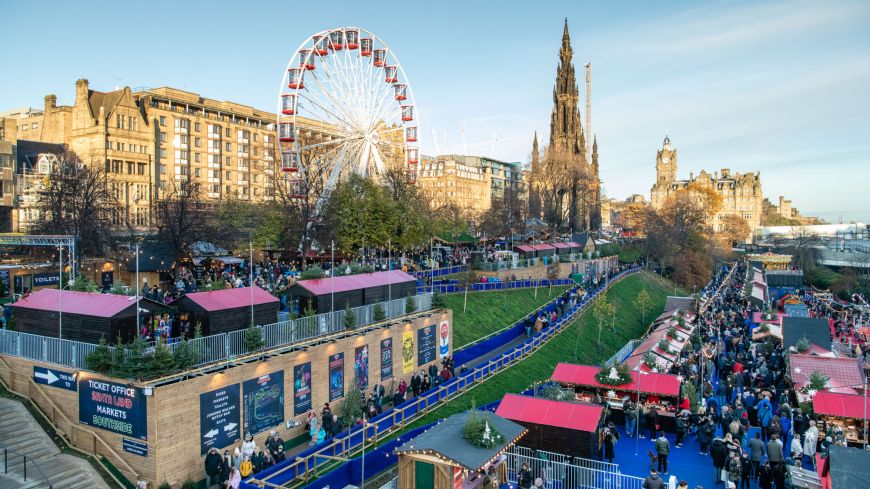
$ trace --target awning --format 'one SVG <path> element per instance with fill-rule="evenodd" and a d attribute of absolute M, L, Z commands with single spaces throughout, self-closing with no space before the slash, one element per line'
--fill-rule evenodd
<path fill-rule="evenodd" d="M 563 402 L 541 398 L 512 394 L 506 394 L 500 403 L 496 411 L 497 415 L 506 419 L 521 423 L 530 423 L 587 432 L 594 432 L 598 427 L 603 407 L 598 405 L 569 402 Z"/>
<path fill-rule="evenodd" d="M 637 375 L 635 371 L 630 372 L 632 380 L 630 383 L 618 386 L 614 386 L 598 383 L 595 379 L 595 375 L 600 369 L 595 366 L 578 365 L 563 363 L 559 363 L 553 373 L 550 380 L 566 384 L 579 385 L 618 390 L 638 390 Z M 652 373 L 640 377 L 640 389 L 641 393 L 656 394 L 675 397 L 679 395 L 680 387 L 680 382 L 676 375 Z"/>
<path fill-rule="evenodd" d="M 870 400 L 861 395 L 846 394 L 822 391 L 816 394 L 813 399 L 813 409 L 816 414 L 828 415 L 856 419 L 863 419 L 866 407 L 866 413 L 870 414 Z"/>

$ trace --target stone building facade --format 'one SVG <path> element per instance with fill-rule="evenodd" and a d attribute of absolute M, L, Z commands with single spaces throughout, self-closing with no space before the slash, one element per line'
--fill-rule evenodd
<path fill-rule="evenodd" d="M 461 210 L 469 214 L 478 214 L 487 210 L 491 206 L 492 190 L 491 174 L 486 173 L 478 157 L 458 155 L 440 155 L 433 158 L 424 158 L 418 180 L 418 184 L 429 202 L 430 208 L 437 209 L 449 204 L 454 204 Z"/>
<path fill-rule="evenodd" d="M 182 182 L 199 182 L 206 200 L 237 199 L 247 201 L 267 201 L 274 198 L 276 185 L 282 184 L 274 113 L 231 102 L 209 99 L 195 93 L 168 87 L 132 90 L 128 87 L 107 92 L 92 90 L 86 78 L 76 81 L 74 105 L 59 106 L 55 95 L 46 95 L 44 109 L 7 113 L 0 121 L 6 140 L 23 139 L 64 145 L 86 162 L 103 165 L 110 178 L 113 191 L 122 204 L 118 219 L 126 218 L 136 229 L 145 230 L 153 226 L 155 202 L 171 196 Z M 322 143 L 338 136 L 320 123 L 300 121 L 300 138 Z M 28 222 L 20 222 L 21 229 L 26 230 Z"/>
<path fill-rule="evenodd" d="M 597 230 L 602 226 L 600 184 L 597 141 L 593 135 L 584 134 L 579 108 L 580 96 L 573 63 L 573 53 L 566 19 L 564 27 L 553 95 L 553 109 L 551 114 L 549 143 L 542 158 L 539 154 L 537 134 L 533 142 L 533 147 L 529 196 L 530 212 L 533 217 L 543 217 L 548 221 L 561 220 L 553 216 L 567 215 L 567 222 L 550 222 L 567 229 L 580 230 Z M 593 137 L 591 148 L 592 154 L 587 156 L 587 137 Z M 553 175 L 566 175 L 554 179 Z M 591 118 L 591 109 L 586 112 Z"/>
<path fill-rule="evenodd" d="M 714 232 L 724 231 L 724 218 L 729 215 L 736 215 L 744 219 L 752 231 L 761 225 L 763 196 L 760 176 L 760 172 L 742 174 L 738 172 L 732 173 L 727 167 L 711 174 L 703 170 L 696 176 L 691 173 L 688 180 L 677 180 L 677 149 L 671 146 L 670 138 L 666 136 L 656 158 L 656 181 L 651 190 L 651 204 L 654 209 L 661 209 L 669 197 L 678 191 L 687 188 L 691 184 L 713 189 L 722 199 L 721 209 L 707 223 Z"/>

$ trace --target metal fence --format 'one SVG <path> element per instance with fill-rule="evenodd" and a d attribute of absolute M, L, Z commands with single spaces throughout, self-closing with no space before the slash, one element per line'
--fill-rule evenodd
<path fill-rule="evenodd" d="M 618 464 L 609 463 L 601 461 L 577 457 L 541 450 L 535 450 L 525 447 L 514 445 L 507 450 L 506 453 L 515 454 L 520 460 L 524 457 L 527 459 L 532 458 L 561 463 L 572 464 L 587 468 L 603 471 L 619 473 L 619 468 Z M 519 466 L 514 468 L 520 468 L 522 461 Z"/>
<path fill-rule="evenodd" d="M 533 478 L 541 478 L 544 482 L 544 487 L 551 488 L 578 489 L 582 488 L 611 489 L 642 489 L 644 479 L 620 473 L 608 467 L 604 470 L 591 467 L 601 463 L 593 460 L 579 459 L 573 460 L 588 464 L 588 466 L 539 458 L 509 452 L 506 453 L 508 468 L 508 482 L 517 483 L 517 471 L 524 463 L 528 463 Z M 615 464 L 603 464 L 608 466 Z"/>
<path fill-rule="evenodd" d="M 639 339 L 632 339 L 627 342 L 622 348 L 603 364 L 606 365 L 610 365 L 616 363 L 620 363 L 630 356 L 634 350 L 642 341 Z"/>
<path fill-rule="evenodd" d="M 392 479 L 388 482 L 382 485 L 379 489 L 397 489 L 398 487 L 398 476 Z"/>
<path fill-rule="evenodd" d="M 0 354 L 13 356 L 80 369 L 86 369 L 84 358 L 98 346 L 93 344 L 0 329 Z M 345 322 L 347 310 L 333 312 L 257 326 L 261 333 L 265 349 L 275 348 L 347 329 Z M 246 329 L 236 331 L 192 339 L 185 342 L 174 341 L 167 345 L 172 352 L 183 347 L 191 349 L 195 361 L 191 368 L 223 361 L 251 353 L 245 344 Z M 354 319 L 354 327 L 361 327 L 374 322 L 375 310 L 379 304 L 384 313 L 384 320 L 406 315 L 407 297 L 386 302 L 351 308 Z M 426 311 L 432 309 L 432 294 L 411 295 L 415 311 Z M 148 348 L 156 347 L 152 342 Z"/>
<path fill-rule="evenodd" d="M 566 278 L 562 279 L 552 279 L 520 280 L 507 281 L 479 282 L 473 283 L 471 291 L 488 291 L 539 287 L 571 285 L 575 283 L 572 279 Z M 432 293 L 433 291 L 439 293 L 457 293 L 465 291 L 465 285 L 456 280 L 450 280 L 452 281 L 436 283 L 433 285 L 418 285 L 417 289 L 418 293 Z"/>
<path fill-rule="evenodd" d="M 2 450 L 2 468 L 3 474 L 10 475 L 17 478 L 23 479 L 24 485 L 15 487 L 37 487 L 30 485 L 36 482 L 41 482 L 43 487 L 50 489 L 54 487 L 50 479 L 46 477 L 40 467 L 35 460 L 5 447 L 0 446 Z"/>
<path fill-rule="evenodd" d="M 464 273 L 468 270 L 468 265 L 457 265 L 453 266 L 431 269 L 423 269 L 413 272 L 413 274 L 416 278 L 421 279 L 443 276 Z"/>

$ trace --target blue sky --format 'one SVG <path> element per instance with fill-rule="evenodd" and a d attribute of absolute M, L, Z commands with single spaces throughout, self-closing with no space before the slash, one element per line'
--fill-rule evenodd
<path fill-rule="evenodd" d="M 44 94 L 56 93 L 61 104 L 72 104 L 75 78 L 87 77 L 96 90 L 110 90 L 116 86 L 173 86 L 271 111 L 288 58 L 304 38 L 318 30 L 349 25 L 365 27 L 386 40 L 400 59 L 414 89 L 422 122 L 423 152 L 435 153 L 432 131 L 437 133 L 441 152 L 463 152 L 460 127 L 464 124 L 470 154 L 487 154 L 510 161 L 527 161 L 534 130 L 547 139 L 552 90 L 564 17 L 568 17 L 579 76 L 586 61 L 593 64 L 593 128 L 599 139 L 602 178 L 607 194 L 620 198 L 636 192 L 647 195 L 654 178 L 654 159 L 666 130 L 679 151 L 679 176 L 706 170 L 761 171 L 764 194 L 774 200 L 783 193 L 804 213 L 870 222 L 870 1 L 679 2 L 523 2 L 508 1 L 228 2 L 215 0 L 207 2 L 149 2 L 138 7 L 126 2 L 2 2 L 0 44 L 5 76 L 0 77 L 0 110 L 28 105 L 41 107 Z"/>

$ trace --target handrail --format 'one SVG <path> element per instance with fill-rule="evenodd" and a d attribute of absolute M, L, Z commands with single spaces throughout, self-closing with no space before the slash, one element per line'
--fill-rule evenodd
<path fill-rule="evenodd" d="M 43 396 L 44 400 L 51 408 L 54 415 L 58 415 L 70 426 L 70 431 L 78 430 L 92 436 L 94 440 L 99 442 L 104 449 L 119 462 L 120 470 L 126 469 L 132 476 L 133 481 L 139 478 L 139 474 L 104 440 L 94 431 L 83 427 L 71 421 L 64 411 L 59 408 L 34 380 L 30 377 L 28 385 L 31 393 L 36 386 L 36 392 Z M 96 449 L 91 453 L 77 447 L 66 438 L 71 434 L 61 429 L 57 424 L 32 397 L 12 389 L 0 375 L 0 382 L 6 390 L 18 396 L 31 401 L 34 407 L 60 436 L 69 448 L 88 456 L 92 456 L 102 465 L 98 457 L 99 453 Z M 4 358 L 0 355 L 0 364 L 8 370 L 10 376 L 15 374 Z M 106 471 L 122 488 L 124 484 L 119 480 L 106 467 Z M 113 459 L 112 463 L 116 463 Z"/>
<path fill-rule="evenodd" d="M 317 466 L 317 457 L 336 457 L 336 447 L 340 447 L 340 454 L 346 456 L 355 452 L 359 447 L 349 446 L 351 438 L 363 431 L 362 436 L 364 444 L 369 432 L 374 429 L 374 438 L 388 436 L 397 429 L 404 429 L 407 423 L 419 416 L 427 414 L 432 407 L 467 392 L 480 385 L 484 374 L 502 370 L 514 365 L 534 350 L 546 344 L 567 328 L 572 323 L 599 297 L 596 295 L 567 316 L 560 319 L 558 328 L 545 336 L 538 336 L 523 345 L 519 345 L 512 351 L 504 352 L 484 363 L 480 364 L 461 377 L 451 393 L 452 385 L 440 385 L 418 396 L 407 405 L 389 410 L 379 419 L 366 426 L 351 428 L 349 432 L 340 439 L 332 438 L 330 443 L 323 446 L 313 453 L 297 458 L 286 466 L 268 475 L 267 479 L 293 470 L 294 479 L 301 477 L 308 479 L 309 465 L 313 458 L 315 473 Z M 640 270 L 639 269 L 629 269 L 608 280 L 608 285 Z M 253 477 L 246 482 L 275 488 L 282 487 L 264 480 Z M 385 421 L 391 422 L 383 432 L 378 432 L 380 424 Z M 608 287 L 603 287 L 597 294 L 606 293 Z M 406 415 L 406 411 L 414 407 L 412 414 Z M 480 371 L 481 377 L 477 378 Z M 305 469 L 300 469 L 301 464 Z"/>
<path fill-rule="evenodd" d="M 10 449 L 4 445 L 0 444 L 0 449 L 4 450 L 4 473 L 8 473 L 9 471 L 8 452 L 21 457 L 23 461 L 23 476 L 25 484 L 28 480 L 27 475 L 27 463 L 30 462 L 36 469 L 39 474 L 41 480 L 45 482 L 49 485 L 49 489 L 53 489 L 53 484 L 49 477 L 45 476 L 36 460 L 32 458 L 28 461 L 27 456 Z"/>

